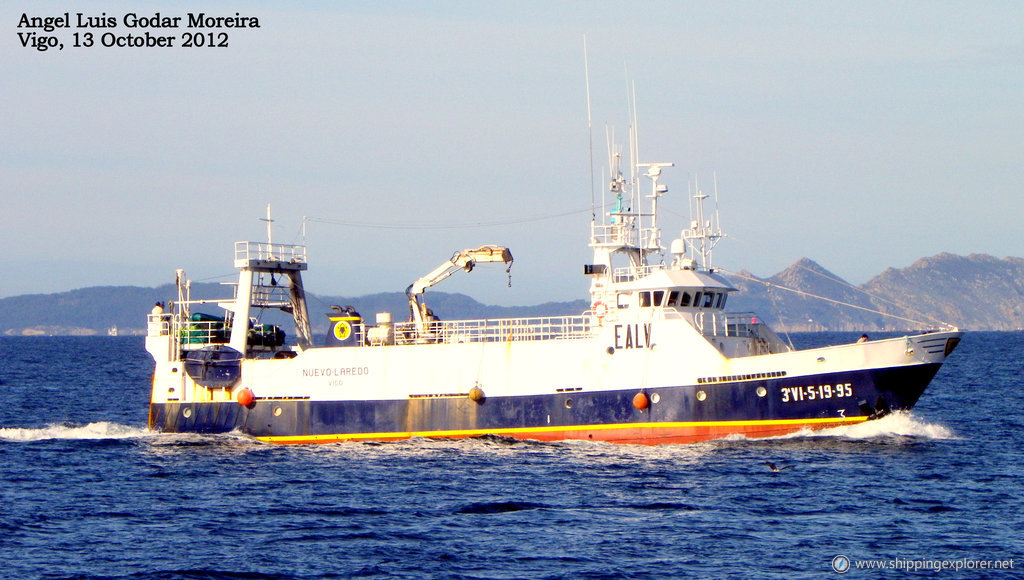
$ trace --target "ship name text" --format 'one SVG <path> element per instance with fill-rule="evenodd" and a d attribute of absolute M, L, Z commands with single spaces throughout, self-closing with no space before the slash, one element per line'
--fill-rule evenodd
<path fill-rule="evenodd" d="M 311 378 L 330 377 L 343 377 L 364 376 L 370 374 L 370 368 L 365 367 L 326 367 L 306 368 L 302 369 L 302 376 Z"/>
<path fill-rule="evenodd" d="M 624 349 L 651 348 L 653 344 L 651 338 L 651 323 L 644 324 L 616 324 L 614 327 L 614 346 L 615 350 Z"/>

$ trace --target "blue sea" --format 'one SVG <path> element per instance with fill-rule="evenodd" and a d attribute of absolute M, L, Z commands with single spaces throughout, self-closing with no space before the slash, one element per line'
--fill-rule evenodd
<path fill-rule="evenodd" d="M 765 440 L 737 438 L 692 445 L 636 446 L 580 442 L 536 443 L 493 438 L 295 446 L 265 444 L 237 435 L 208 436 L 153 433 L 145 428 L 152 362 L 138 337 L 0 337 L 0 578 L 786 578 L 928 576 L 984 578 L 1024 577 L 1024 333 L 969 333 L 912 412 L 851 427 Z M 795 335 L 799 347 L 842 342 L 851 335 Z M 785 468 L 773 473 L 764 462 Z"/>

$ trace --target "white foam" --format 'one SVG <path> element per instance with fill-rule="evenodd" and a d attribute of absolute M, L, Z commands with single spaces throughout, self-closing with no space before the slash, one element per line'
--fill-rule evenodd
<path fill-rule="evenodd" d="M 803 429 L 797 432 L 767 439 L 828 438 L 867 439 L 893 437 L 907 437 L 942 440 L 958 438 L 953 431 L 943 425 L 922 421 L 909 412 L 895 412 L 878 420 L 819 430 Z M 102 440 L 162 437 L 174 440 L 172 434 L 160 433 L 146 428 L 103 421 L 80 426 L 52 425 L 40 428 L 0 428 L 0 440 L 25 442 L 56 439 L 71 440 Z M 399 446 L 402 452 L 408 452 L 408 447 L 423 449 L 454 444 L 453 442 L 415 439 Z M 563 446 L 598 447 L 603 450 L 615 450 L 618 446 L 594 442 L 569 440 L 557 442 Z M 250 437 L 236 432 L 219 436 L 251 442 L 257 441 Z M 724 437 L 724 441 L 740 441 L 748 438 L 739 434 Z M 492 442 L 469 439 L 468 444 L 479 444 L 494 447 Z M 394 451 L 400 451 L 393 445 L 385 448 Z M 178 434 L 186 438 L 197 434 Z M 466 440 L 458 444 L 467 445 Z"/>
<path fill-rule="evenodd" d="M 0 440 L 25 442 L 55 439 L 88 440 L 121 439 L 139 438 L 152 436 L 156 433 L 146 428 L 136 427 L 103 421 L 91 423 L 81 426 L 51 425 L 40 428 L 0 428 Z"/>
<path fill-rule="evenodd" d="M 880 419 L 843 426 L 818 430 L 804 429 L 795 433 L 779 437 L 783 439 L 790 438 L 800 438 L 831 437 L 853 439 L 867 439 L 893 437 L 907 437 L 942 440 L 958 438 L 949 428 L 939 424 L 929 423 L 919 419 L 909 412 L 899 411 L 890 414 Z"/>

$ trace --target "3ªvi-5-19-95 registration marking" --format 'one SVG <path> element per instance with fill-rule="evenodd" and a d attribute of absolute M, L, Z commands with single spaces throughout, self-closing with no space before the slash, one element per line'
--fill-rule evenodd
<path fill-rule="evenodd" d="M 823 400 L 845 398 L 853 397 L 852 383 L 841 383 L 833 385 L 829 384 L 802 386 L 786 387 L 780 388 L 781 400 L 784 403 Z"/>

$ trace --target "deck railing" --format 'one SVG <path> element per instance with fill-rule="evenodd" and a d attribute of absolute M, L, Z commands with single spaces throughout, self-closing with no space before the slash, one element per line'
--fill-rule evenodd
<path fill-rule="evenodd" d="M 256 262 L 278 262 L 292 264 L 307 264 L 306 247 L 301 245 L 271 244 L 260 242 L 249 242 L 241 241 L 235 243 L 235 254 L 234 261 L 236 267 L 243 267 Z"/>
<path fill-rule="evenodd" d="M 762 336 L 758 332 L 759 328 L 765 327 L 764 323 L 760 321 L 757 315 L 753 313 L 698 312 L 694 317 L 694 326 L 706 336 L 747 337 L 757 338 Z"/>
<path fill-rule="evenodd" d="M 529 341 L 559 339 L 582 339 L 592 336 L 591 317 L 581 316 L 441 321 L 427 323 L 425 329 L 415 322 L 394 323 L 394 339 L 396 344 L 497 342 Z"/>
<path fill-rule="evenodd" d="M 649 227 L 635 228 L 627 224 L 593 224 L 591 230 L 592 243 L 603 245 L 623 245 L 654 249 L 658 247 L 660 234 L 659 229 Z"/>
<path fill-rule="evenodd" d="M 663 264 L 650 265 L 638 267 L 627 267 L 615 268 L 613 271 L 613 282 L 628 282 L 643 278 L 657 271 L 664 269 Z"/>

